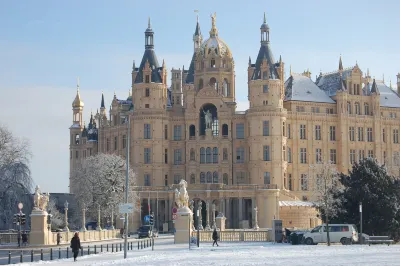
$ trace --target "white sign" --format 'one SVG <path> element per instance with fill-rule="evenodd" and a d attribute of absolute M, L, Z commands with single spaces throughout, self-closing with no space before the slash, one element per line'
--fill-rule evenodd
<path fill-rule="evenodd" d="M 119 213 L 122 214 L 126 214 L 133 213 L 133 204 L 129 203 L 125 203 L 127 204 L 120 204 L 119 207 Z"/>
<path fill-rule="evenodd" d="M 175 220 L 177 219 L 177 214 L 175 212 L 172 216 L 172 219 Z"/>
<path fill-rule="evenodd" d="M 361 214 L 362 210 L 362 204 L 360 204 L 359 207 L 359 211 Z"/>
<path fill-rule="evenodd" d="M 21 203 L 20 204 L 19 202 L 18 207 L 20 210 L 23 208 L 23 204 Z"/>

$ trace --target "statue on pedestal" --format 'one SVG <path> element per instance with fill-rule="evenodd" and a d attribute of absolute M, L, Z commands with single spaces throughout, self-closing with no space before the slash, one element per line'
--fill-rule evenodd
<path fill-rule="evenodd" d="M 36 186 L 34 196 L 34 208 L 32 209 L 39 211 L 46 211 L 47 206 L 49 201 L 49 194 L 48 192 L 44 194 L 41 193 L 39 186 Z"/>
<path fill-rule="evenodd" d="M 188 207 L 188 205 L 189 197 L 186 189 L 187 187 L 187 183 L 186 181 L 182 179 L 179 184 L 180 187 L 179 192 L 177 188 L 175 191 L 175 202 L 178 207 L 179 208 Z"/>
<path fill-rule="evenodd" d="M 206 129 L 211 129 L 212 121 L 212 112 L 211 114 L 210 110 L 206 110 L 208 111 L 206 112 L 203 110 L 202 110 L 204 115 L 206 127 Z"/>

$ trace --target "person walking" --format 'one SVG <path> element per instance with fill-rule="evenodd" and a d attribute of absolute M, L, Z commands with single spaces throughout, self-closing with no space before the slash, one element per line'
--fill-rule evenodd
<path fill-rule="evenodd" d="M 213 247 L 215 243 L 218 247 L 219 246 L 217 242 L 219 238 L 217 231 L 217 230 L 215 227 L 212 235 L 212 239 L 214 240 L 213 245 Z"/>
<path fill-rule="evenodd" d="M 76 232 L 71 240 L 71 242 L 70 246 L 72 250 L 74 259 L 75 262 L 79 253 L 79 250 L 82 248 L 80 243 L 79 234 L 80 233 Z"/>
<path fill-rule="evenodd" d="M 22 242 L 23 246 L 26 246 L 28 242 L 28 237 L 26 232 L 25 230 L 22 234 Z"/>
<path fill-rule="evenodd" d="M 57 245 L 60 245 L 60 242 L 62 237 L 59 231 L 57 234 Z"/>

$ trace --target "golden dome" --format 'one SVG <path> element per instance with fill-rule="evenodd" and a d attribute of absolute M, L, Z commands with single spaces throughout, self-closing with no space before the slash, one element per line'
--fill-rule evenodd
<path fill-rule="evenodd" d="M 82 100 L 81 99 L 80 92 L 79 79 L 78 77 L 77 92 L 76 96 L 72 104 L 72 106 L 73 108 L 78 107 L 84 107 L 84 104 Z"/>
<path fill-rule="evenodd" d="M 215 14 L 211 16 L 212 20 L 212 27 L 209 33 L 210 33 L 210 37 L 206 40 L 205 40 L 201 46 L 201 47 L 200 51 L 203 56 L 204 57 L 208 57 L 208 55 L 212 53 L 218 56 L 227 56 L 231 57 L 231 52 L 229 47 L 218 35 L 218 31 L 216 27 L 216 14 L 214 13 Z"/>

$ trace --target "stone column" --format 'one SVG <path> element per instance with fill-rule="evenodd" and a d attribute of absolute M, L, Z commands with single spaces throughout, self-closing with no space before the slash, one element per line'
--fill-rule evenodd
<path fill-rule="evenodd" d="M 199 225 L 198 223 L 199 230 L 203 230 L 202 221 L 202 202 L 200 199 L 198 204 L 199 216 Z"/>
<path fill-rule="evenodd" d="M 86 226 L 86 211 L 85 204 L 83 204 L 82 213 L 82 225 L 81 232 L 83 232 L 87 231 Z"/>
<path fill-rule="evenodd" d="M 226 199 L 225 210 L 225 216 L 228 221 L 228 228 L 232 229 L 232 224 L 230 214 L 231 214 L 230 205 L 230 198 L 228 198 Z"/>
<path fill-rule="evenodd" d="M 242 228 L 243 212 L 243 199 L 244 198 L 240 197 L 238 199 L 238 216 L 239 224 L 239 228 Z"/>
<path fill-rule="evenodd" d="M 254 197 L 252 197 L 251 207 L 252 213 L 252 227 L 254 228 L 256 224 L 255 213 L 254 208 L 258 207 L 257 206 L 256 198 Z"/>
<path fill-rule="evenodd" d="M 259 229 L 258 224 L 258 208 L 256 207 L 253 209 L 254 213 L 254 219 L 255 223 L 253 227 L 254 230 L 258 230 Z"/>
<path fill-rule="evenodd" d="M 226 214 L 225 211 L 225 207 L 224 205 L 225 201 L 222 197 L 220 200 L 219 207 L 219 214 L 221 213 L 225 215 Z"/>
<path fill-rule="evenodd" d="M 215 218 L 215 213 L 216 207 L 214 203 L 212 205 L 212 228 L 214 229 L 216 227 Z"/>
<path fill-rule="evenodd" d="M 195 202 L 191 201 L 190 209 L 192 213 L 193 217 L 191 225 L 191 230 L 195 231 L 193 230 L 195 230 L 194 223 L 194 217 L 193 213 L 194 215 L 193 209 L 194 211 L 194 203 Z"/>
<path fill-rule="evenodd" d="M 209 221 L 210 215 L 210 202 L 211 201 L 207 200 L 206 205 L 207 210 L 206 215 L 206 226 L 205 230 L 211 230 Z"/>

